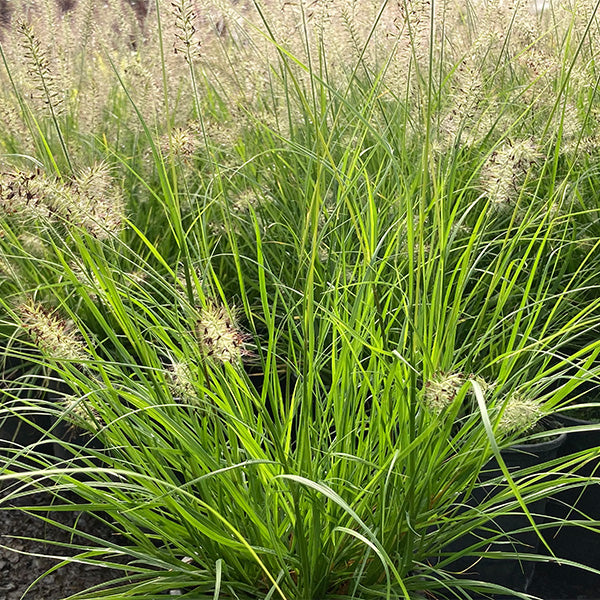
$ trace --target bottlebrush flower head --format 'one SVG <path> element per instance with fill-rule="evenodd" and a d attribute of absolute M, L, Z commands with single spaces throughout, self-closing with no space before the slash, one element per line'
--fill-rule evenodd
<path fill-rule="evenodd" d="M 63 401 L 63 405 L 65 413 L 65 418 L 72 426 L 94 431 L 106 424 L 98 411 L 87 399 L 70 396 Z"/>
<path fill-rule="evenodd" d="M 88 357 L 84 343 L 65 319 L 49 311 L 39 303 L 30 298 L 17 305 L 16 310 L 21 326 L 29 335 L 35 344 L 43 353 L 56 360 L 79 362 L 85 361 Z"/>
<path fill-rule="evenodd" d="M 172 360 L 170 367 L 168 368 L 167 377 L 168 386 L 173 397 L 180 399 L 185 402 L 192 404 L 198 404 L 196 389 L 194 385 L 194 375 L 190 364 L 184 362 Z"/>
<path fill-rule="evenodd" d="M 196 326 L 196 336 L 206 355 L 224 363 L 226 362 L 233 363 L 239 361 L 242 357 L 251 354 L 245 347 L 247 337 L 238 326 L 235 319 L 235 313 L 231 313 L 227 308 L 214 301 L 210 301 L 201 310 Z"/>
<path fill-rule="evenodd" d="M 440 414 L 452 404 L 459 391 L 466 381 L 465 375 L 457 373 L 435 372 L 426 383 L 424 393 L 423 400 L 426 407 L 432 412 L 436 414 Z"/>
<path fill-rule="evenodd" d="M 497 426 L 499 433 L 507 435 L 516 432 L 526 431 L 534 426 L 543 415 L 540 405 L 535 399 L 525 398 L 519 394 L 515 393 L 508 397 L 502 409 L 501 415 Z"/>

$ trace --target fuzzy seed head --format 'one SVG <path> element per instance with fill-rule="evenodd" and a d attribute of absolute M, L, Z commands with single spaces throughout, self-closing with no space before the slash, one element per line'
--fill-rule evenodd
<path fill-rule="evenodd" d="M 474 381 L 478 383 L 481 389 L 484 396 L 489 392 L 491 392 L 495 387 L 495 383 L 489 382 L 482 377 L 478 375 L 471 375 L 469 379 Z"/>
<path fill-rule="evenodd" d="M 535 144 L 530 140 L 522 140 L 517 142 L 506 142 L 489 156 L 482 169 L 481 178 L 482 190 L 493 206 L 504 207 L 512 204 L 519 196 L 521 187 L 529 170 L 536 163 L 540 156 L 539 152 Z"/>
<path fill-rule="evenodd" d="M 105 425 L 104 421 L 96 408 L 91 405 L 91 403 L 84 398 L 77 398 L 72 396 L 64 399 L 63 404 L 65 413 L 65 417 L 74 427 L 78 427 L 89 430 L 95 430 Z"/>
<path fill-rule="evenodd" d="M 24 232 L 18 238 L 24 250 L 28 252 L 32 255 L 36 257 L 43 257 L 47 252 L 47 246 L 42 238 L 32 233 L 28 232 Z"/>
<path fill-rule="evenodd" d="M 56 222 L 82 228 L 98 239 L 104 239 L 119 232 L 124 219 L 124 204 L 121 196 L 115 185 L 107 167 L 103 162 L 83 170 L 71 182 L 63 183 L 39 171 L 29 172 L 13 171 L 0 174 L 0 213 L 22 220 L 36 219 L 45 222 Z"/>
<path fill-rule="evenodd" d="M 147 273 L 141 270 L 136 270 L 130 272 L 126 274 L 126 284 L 128 287 L 141 286 L 148 282 L 148 278 Z"/>
<path fill-rule="evenodd" d="M 173 157 L 181 159 L 186 162 L 194 156 L 199 150 L 201 146 L 200 141 L 200 133 L 196 127 L 177 127 L 172 130 L 170 136 L 166 135 L 161 137 L 159 144 L 162 152 L 165 156 L 172 155 Z"/>
<path fill-rule="evenodd" d="M 256 209 L 259 204 L 259 198 L 256 192 L 251 188 L 247 188 L 232 199 L 231 206 L 231 210 L 235 213 L 243 213 L 252 208 Z"/>
<path fill-rule="evenodd" d="M 122 228 L 125 215 L 123 199 L 120 192 L 116 186 L 107 163 L 98 163 L 79 172 L 72 184 L 72 195 L 74 200 L 71 210 L 74 223 L 86 229 L 90 234 L 99 239 L 105 239 L 113 235 L 117 235 Z"/>
<path fill-rule="evenodd" d="M 498 423 L 498 431 L 502 434 L 507 435 L 516 432 L 526 431 L 534 426 L 543 415 L 543 413 L 538 402 L 535 399 L 525 398 L 518 394 L 512 394 L 505 402 L 500 419 Z"/>
<path fill-rule="evenodd" d="M 197 403 L 197 395 L 195 390 L 193 373 L 190 365 L 184 362 L 173 361 L 168 371 L 168 382 L 169 388 L 174 398 L 178 398 L 191 404 Z"/>
<path fill-rule="evenodd" d="M 16 281 L 20 279 L 20 270 L 16 264 L 14 264 L 9 260 L 3 256 L 0 256 L 0 277 L 11 279 Z"/>
<path fill-rule="evenodd" d="M 210 302 L 201 310 L 201 314 L 196 326 L 196 335 L 203 349 L 208 357 L 212 357 L 221 362 L 235 363 L 249 353 L 244 347 L 246 336 L 238 327 L 234 318 L 225 307 L 214 302 Z"/>
<path fill-rule="evenodd" d="M 28 299 L 15 308 L 22 328 L 28 333 L 37 347 L 44 353 L 56 360 L 62 360 L 76 362 L 86 361 L 87 354 L 84 344 L 66 320 L 48 311 L 38 302 Z"/>
<path fill-rule="evenodd" d="M 35 152 L 30 146 L 30 135 L 24 122 L 19 112 L 13 103 L 8 98 L 0 96 L 0 121 L 3 125 L 4 130 L 2 138 L 0 141 L 0 147 L 4 148 L 4 151 L 8 153 L 7 144 L 11 138 L 18 140 L 20 145 L 27 145 L 22 147 L 29 147 L 31 155 Z"/>
<path fill-rule="evenodd" d="M 38 218 L 43 220 L 50 219 L 67 203 L 66 194 L 66 188 L 51 178 L 46 177 L 41 171 L 25 172 L 17 170 L 0 174 L 0 210 L 4 215 L 26 220 L 30 218 Z"/>
<path fill-rule="evenodd" d="M 205 132 L 207 137 L 214 146 L 222 150 L 229 150 L 237 144 L 243 132 L 243 123 L 241 119 L 220 120 L 210 119 L 206 119 L 204 125 Z"/>
<path fill-rule="evenodd" d="M 16 27 L 22 38 L 22 51 L 28 66 L 28 74 L 35 86 L 38 98 L 44 106 L 53 116 L 58 116 L 64 109 L 64 99 L 50 66 L 51 62 L 47 51 L 42 45 L 32 26 L 21 18 L 17 23 Z"/>
<path fill-rule="evenodd" d="M 440 116 L 438 138 L 435 142 L 434 149 L 443 155 L 460 141 L 462 146 L 469 147 L 475 145 L 480 138 L 485 136 L 480 132 L 486 129 L 484 105 L 483 82 L 478 68 L 465 59 L 458 66 L 455 73 L 452 89 L 450 93 L 450 103 Z"/>
<path fill-rule="evenodd" d="M 194 306 L 198 306 L 202 305 L 204 296 L 203 287 L 204 289 L 204 278 L 200 270 L 196 269 L 194 273 L 190 273 L 191 285 L 192 303 Z M 188 294 L 186 274 L 184 269 L 181 267 L 177 274 L 177 282 L 178 286 L 177 291 L 181 299 L 188 303 L 191 300 Z"/>
<path fill-rule="evenodd" d="M 104 300 L 105 296 L 104 288 L 98 280 L 94 273 L 87 269 L 82 262 L 73 260 L 68 263 L 68 269 L 83 289 L 79 289 L 77 293 L 86 293 L 92 301 L 96 302 L 99 298 L 99 294 Z"/>
<path fill-rule="evenodd" d="M 456 223 L 452 223 L 450 230 L 450 237 L 454 236 L 454 238 L 459 239 L 464 239 L 470 237 L 472 233 L 472 229 L 470 226 L 463 223 L 462 224 Z"/>
<path fill-rule="evenodd" d="M 175 31 L 174 50 L 175 54 L 182 54 L 187 62 L 191 62 L 195 59 L 200 59 L 201 55 L 200 51 L 201 45 L 195 23 L 197 19 L 191 0 L 177 0 L 171 2 L 173 15 L 175 20 Z"/>
<path fill-rule="evenodd" d="M 466 380 L 463 374 L 459 373 L 451 373 L 437 372 L 426 382 L 423 399 L 425 406 L 434 414 L 442 414 L 452 403 Z"/>

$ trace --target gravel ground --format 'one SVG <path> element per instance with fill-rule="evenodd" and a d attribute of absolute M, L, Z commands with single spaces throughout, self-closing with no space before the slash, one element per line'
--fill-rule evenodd
<path fill-rule="evenodd" d="M 18 538 L 12 536 L 21 536 L 63 542 L 70 542 L 70 534 L 56 527 L 51 527 L 39 519 L 22 511 L 0 511 L 0 600 L 28 600 L 57 600 L 109 580 L 119 575 L 118 571 L 103 569 L 91 565 L 69 564 L 51 573 L 27 590 L 37 578 L 60 561 L 56 558 L 48 558 L 48 554 L 65 555 L 64 549 L 47 543 Z M 103 536 L 111 534 L 106 527 L 87 515 L 81 515 L 78 524 L 79 529 Z M 50 504 L 52 498 L 47 494 L 39 493 L 18 502 L 7 502 L 6 505 L 16 506 L 30 505 L 41 506 Z M 61 512 L 51 514 L 54 519 L 66 524 L 73 524 L 79 513 Z M 0 491 L 0 503 L 4 504 L 5 492 Z"/>

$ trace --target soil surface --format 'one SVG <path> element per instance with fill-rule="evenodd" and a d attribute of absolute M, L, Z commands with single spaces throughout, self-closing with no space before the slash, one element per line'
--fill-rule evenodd
<path fill-rule="evenodd" d="M 72 563 L 64 566 L 37 581 L 35 580 L 60 562 L 60 557 L 68 554 L 64 547 L 53 545 L 49 541 L 68 543 L 73 541 L 69 533 L 55 526 L 50 526 L 33 514 L 29 514 L 21 510 L 0 511 L 0 600 L 58 600 L 119 576 L 120 572 L 89 565 Z M 111 534 L 105 526 L 88 515 L 72 512 L 53 512 L 49 516 L 62 523 L 72 525 L 78 517 L 78 529 L 104 537 Z M 39 493 L 17 501 L 6 500 L 7 490 L 0 490 L 0 505 L 4 508 L 8 506 L 46 506 L 51 504 L 51 495 Z M 23 538 L 35 538 L 42 541 L 19 539 Z"/>

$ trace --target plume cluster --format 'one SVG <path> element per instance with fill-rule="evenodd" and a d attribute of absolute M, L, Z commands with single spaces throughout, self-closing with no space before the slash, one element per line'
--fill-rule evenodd
<path fill-rule="evenodd" d="M 19 319 L 21 326 L 28 334 L 36 346 L 44 353 L 54 360 L 61 360 L 80 363 L 86 360 L 89 355 L 83 342 L 72 326 L 63 318 L 55 313 L 48 310 L 41 304 L 31 299 L 27 299 L 16 306 L 15 311 Z"/>
<path fill-rule="evenodd" d="M 38 220 L 42 222 L 56 222 L 83 229 L 98 239 L 105 239 L 113 235 L 117 235 L 122 228 L 124 216 L 124 201 L 106 165 L 98 164 L 84 169 L 76 176 L 66 183 L 39 170 L 29 172 L 17 170 L 0 173 L 0 208 L 4 215 L 23 221 Z"/>

